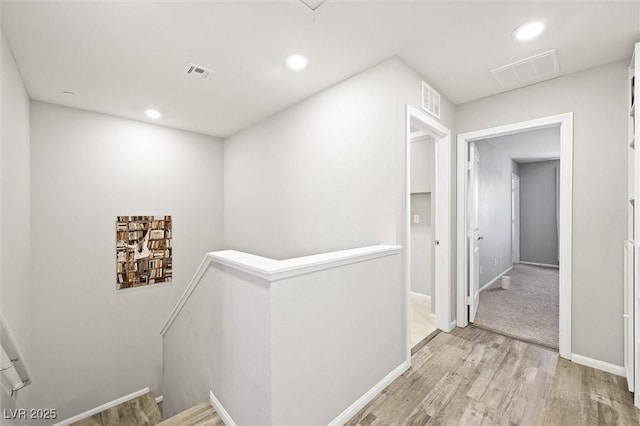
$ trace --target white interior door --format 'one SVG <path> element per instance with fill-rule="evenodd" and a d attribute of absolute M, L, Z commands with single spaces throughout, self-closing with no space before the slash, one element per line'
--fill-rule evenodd
<path fill-rule="evenodd" d="M 519 263 L 520 259 L 520 185 L 519 176 L 512 174 L 512 250 L 512 263 Z"/>
<path fill-rule="evenodd" d="M 468 256 L 469 262 L 469 289 L 468 298 L 470 307 L 469 312 L 469 321 L 474 322 L 479 303 L 479 243 L 482 237 L 478 228 L 478 196 L 479 192 L 478 181 L 478 168 L 480 160 L 479 154 L 475 143 L 469 143 L 469 160 L 468 221 L 468 246 L 469 252 Z"/>

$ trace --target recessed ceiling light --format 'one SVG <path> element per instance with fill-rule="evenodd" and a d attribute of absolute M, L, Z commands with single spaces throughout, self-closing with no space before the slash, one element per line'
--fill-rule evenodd
<path fill-rule="evenodd" d="M 76 95 L 75 93 L 68 91 L 63 91 L 62 94 L 69 97 L 75 97 Z"/>
<path fill-rule="evenodd" d="M 298 54 L 292 54 L 286 58 L 286 63 L 288 67 L 292 70 L 296 71 L 300 71 L 304 69 L 308 64 L 308 60 L 305 56 Z"/>
<path fill-rule="evenodd" d="M 152 119 L 157 119 L 161 117 L 161 113 L 158 111 L 153 109 L 149 109 L 145 111 L 146 116 Z"/>
<path fill-rule="evenodd" d="M 520 41 L 528 41 L 533 39 L 539 36 L 545 29 L 547 22 L 546 20 L 534 20 L 521 25 L 513 31 L 513 37 Z"/>

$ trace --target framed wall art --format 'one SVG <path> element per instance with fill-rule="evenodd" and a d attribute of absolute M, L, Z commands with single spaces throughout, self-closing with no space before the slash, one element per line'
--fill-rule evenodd
<path fill-rule="evenodd" d="M 117 277 L 116 284 L 117 290 L 166 282 L 170 282 L 172 278 L 172 216 L 118 216 L 116 222 L 116 269 Z"/>

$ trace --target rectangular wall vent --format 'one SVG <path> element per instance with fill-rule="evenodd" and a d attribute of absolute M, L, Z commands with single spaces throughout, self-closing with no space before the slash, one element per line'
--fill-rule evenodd
<path fill-rule="evenodd" d="M 212 71 L 208 69 L 198 65 L 191 63 L 189 64 L 188 64 L 185 71 L 187 75 L 196 76 L 198 76 L 203 79 L 207 79 L 212 73 Z"/>
<path fill-rule="evenodd" d="M 314 11 L 315 11 L 327 1 L 328 0 L 300 0 L 301 4 L 302 3 L 310 9 Z"/>
<path fill-rule="evenodd" d="M 440 118 L 440 94 L 436 91 L 433 88 L 423 81 L 422 84 L 422 109 L 429 113 L 437 118 Z"/>
<path fill-rule="evenodd" d="M 492 72 L 499 84 L 504 88 L 513 88 L 549 79 L 558 75 L 560 71 L 558 59 L 556 50 L 555 49 L 494 69 Z"/>

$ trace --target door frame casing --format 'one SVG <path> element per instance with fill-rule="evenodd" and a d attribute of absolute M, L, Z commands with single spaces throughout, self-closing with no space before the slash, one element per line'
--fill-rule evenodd
<path fill-rule="evenodd" d="M 469 307 L 469 320 L 474 319 L 477 313 L 477 309 L 479 305 L 480 285 L 480 241 L 481 239 L 479 227 L 479 188 L 480 190 L 479 179 L 480 154 L 475 141 L 468 143 L 468 151 L 469 166 L 466 171 L 466 175 L 468 182 L 472 182 L 466 195 L 468 209 L 467 214 L 467 228 L 469 233 L 467 237 L 467 245 L 469 264 L 470 269 L 468 287 Z"/>
<path fill-rule="evenodd" d="M 405 152 L 404 231 L 404 258 L 406 326 L 406 360 L 411 363 L 411 319 L 410 302 L 411 280 L 410 270 L 411 264 L 411 152 L 411 118 L 421 121 L 437 137 L 435 143 L 435 169 L 433 186 L 435 195 L 432 199 L 433 205 L 434 223 L 433 241 L 438 241 L 439 245 L 434 245 L 435 255 L 435 280 L 434 291 L 435 295 L 436 327 L 441 330 L 448 332 L 455 327 L 455 322 L 450 321 L 452 317 L 451 302 L 452 292 L 451 271 L 452 253 L 451 249 L 452 219 L 451 202 L 452 196 L 451 173 L 451 131 L 439 122 L 411 105 L 406 105 L 405 138 Z"/>
<path fill-rule="evenodd" d="M 571 360 L 571 308 L 572 264 L 572 186 L 573 164 L 573 112 L 566 113 L 459 134 L 457 138 L 457 276 L 457 293 L 456 314 L 457 324 L 460 328 L 468 325 L 467 293 L 468 283 L 466 214 L 467 210 L 466 194 L 467 190 L 467 144 L 474 141 L 548 127 L 559 126 L 561 151 L 560 166 L 560 219 L 559 228 L 560 244 L 559 257 L 560 263 L 559 286 L 559 352 L 561 357 Z"/>

